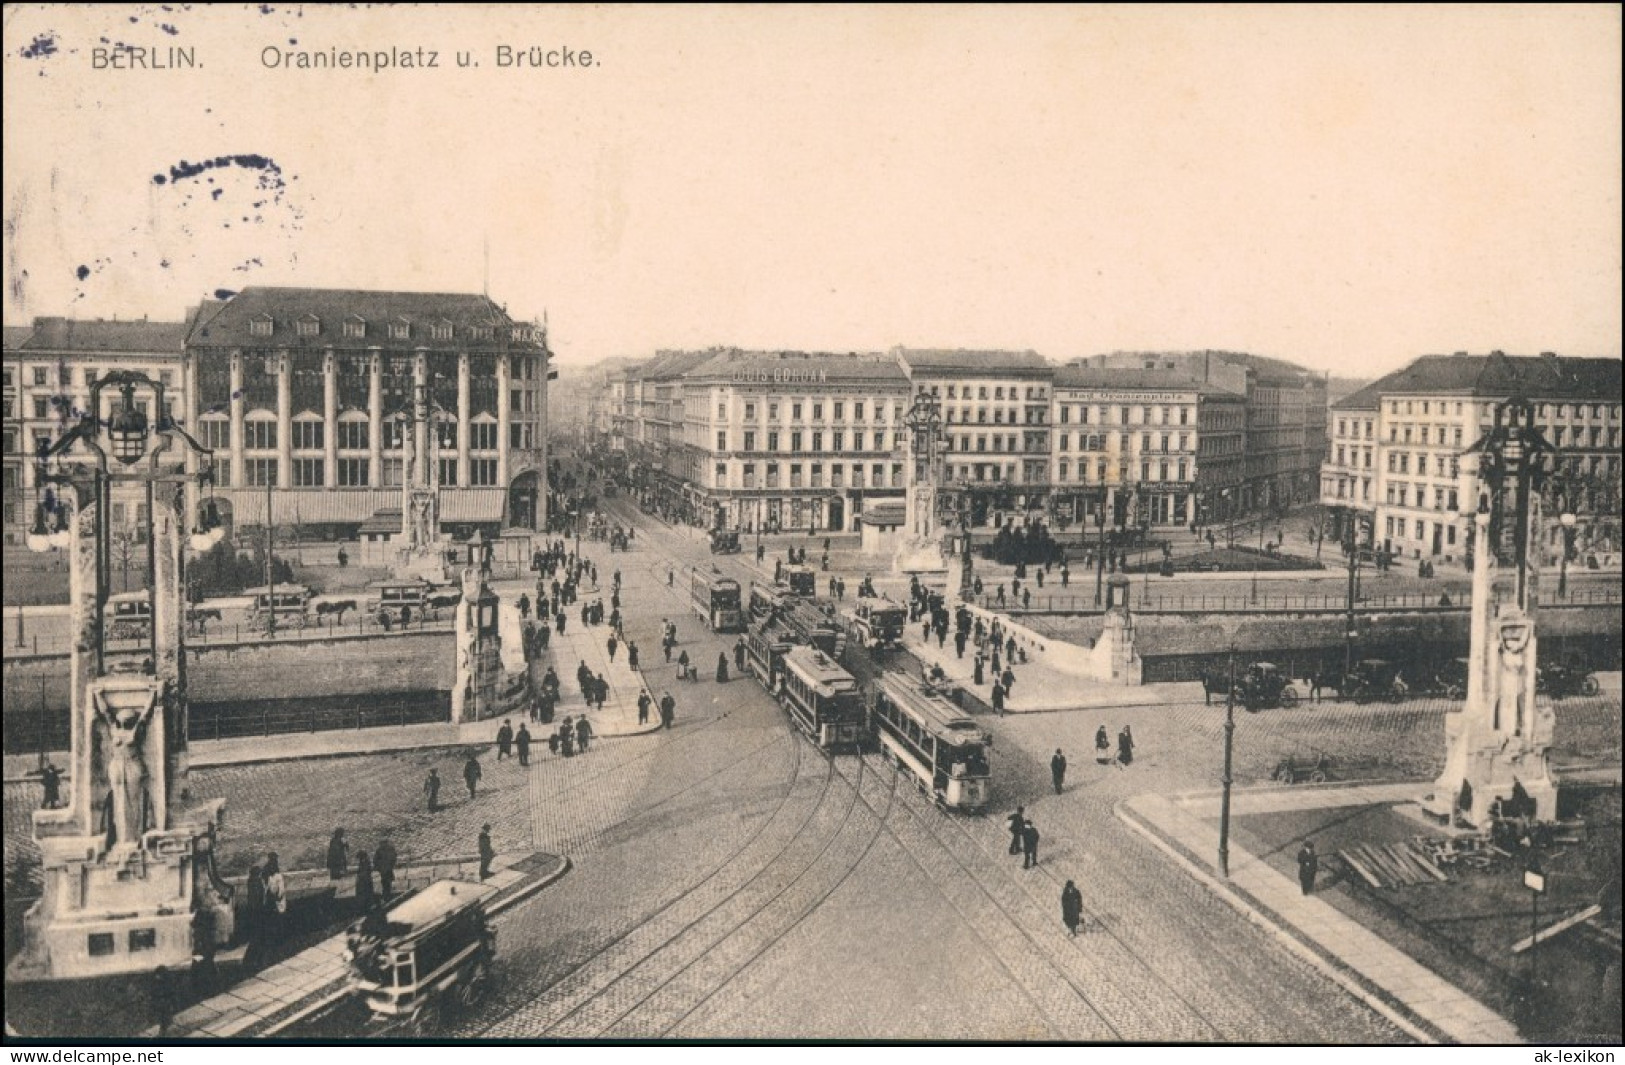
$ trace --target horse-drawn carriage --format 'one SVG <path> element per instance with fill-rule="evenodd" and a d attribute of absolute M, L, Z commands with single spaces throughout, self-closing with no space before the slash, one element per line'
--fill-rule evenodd
<path fill-rule="evenodd" d="M 1237 681 L 1236 700 L 1249 712 L 1280 707 L 1289 708 L 1297 705 L 1298 697 L 1289 677 L 1279 666 L 1268 662 L 1253 662 Z"/>
<path fill-rule="evenodd" d="M 1409 688 L 1401 677 L 1399 665 L 1390 661 L 1381 659 L 1364 659 L 1355 663 L 1351 671 L 1339 685 L 1339 692 L 1342 697 L 1362 704 L 1376 701 L 1401 702 Z"/>
<path fill-rule="evenodd" d="M 243 594 L 251 598 L 248 614 L 249 626 L 264 630 L 304 629 L 308 623 L 308 613 L 312 593 L 308 587 L 294 584 L 276 584 L 245 589 Z"/>

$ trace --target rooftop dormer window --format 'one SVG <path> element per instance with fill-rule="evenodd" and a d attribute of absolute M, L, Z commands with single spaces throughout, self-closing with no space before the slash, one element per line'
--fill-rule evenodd
<path fill-rule="evenodd" d="M 320 319 L 312 313 L 299 319 L 296 326 L 297 335 L 302 338 L 320 336 Z"/>
<path fill-rule="evenodd" d="M 254 317 L 250 322 L 250 334 L 255 337 L 270 337 L 273 333 L 273 319 L 268 313 Z"/>
<path fill-rule="evenodd" d="M 439 341 L 450 341 L 453 336 L 452 324 L 445 320 L 440 320 L 430 324 L 431 339 Z"/>
<path fill-rule="evenodd" d="M 366 321 L 358 316 L 351 316 L 343 323 L 343 337 L 353 339 L 360 339 L 366 337 Z"/>
<path fill-rule="evenodd" d="M 398 318 L 391 322 L 389 328 L 390 338 L 396 340 L 406 340 L 410 338 L 410 321 L 404 318 Z"/>
<path fill-rule="evenodd" d="M 490 341 L 494 339 L 494 326 L 476 326 L 472 328 L 472 335 L 473 339 L 483 341 Z"/>

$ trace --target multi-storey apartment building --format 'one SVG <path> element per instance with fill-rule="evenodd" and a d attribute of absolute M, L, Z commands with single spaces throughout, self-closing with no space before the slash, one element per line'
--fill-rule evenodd
<path fill-rule="evenodd" d="M 1217 351 L 1180 352 L 1120 352 L 1074 361 L 1100 369 L 1139 369 L 1178 373 L 1242 396 L 1245 402 L 1244 472 L 1240 483 L 1230 488 L 1227 504 L 1237 513 L 1271 513 L 1314 500 L 1326 447 L 1327 401 L 1325 376 L 1282 360 L 1244 353 Z"/>
<path fill-rule="evenodd" d="M 296 523 L 308 534 L 347 538 L 369 517 L 401 509 L 402 478 L 410 455 L 425 463 L 441 491 L 440 521 L 449 533 L 546 528 L 546 414 L 549 362 L 545 328 L 516 320 L 485 295 L 252 287 L 225 301 L 206 305 L 195 317 L 185 341 L 185 420 L 203 443 L 213 449 L 214 492 L 236 525 L 264 524 L 269 493 L 276 523 Z"/>
<path fill-rule="evenodd" d="M 1510 357 L 1496 351 L 1487 356 L 1425 356 L 1332 406 L 1331 454 L 1322 471 L 1321 500 L 1327 511 L 1329 535 L 1341 535 L 1347 523 L 1363 518 L 1375 544 L 1410 558 L 1458 558 L 1466 554 L 1468 521 L 1460 515 L 1477 498 L 1476 484 L 1462 475 L 1461 456 L 1492 427 L 1496 405 L 1516 396 L 1534 403 L 1537 424 L 1553 451 L 1547 461 L 1545 555 L 1555 559 L 1563 534 L 1557 522 L 1562 513 L 1573 513 L 1575 549 L 1592 555 L 1618 555 L 1620 530 L 1621 363 L 1611 358 Z"/>
<path fill-rule="evenodd" d="M 1229 496 L 1244 481 L 1245 397 L 1190 377 L 1178 370 L 1114 369 L 1068 366 L 1056 370 L 1054 386 L 1052 473 L 1052 510 L 1060 521 L 1096 523 L 1104 511 L 1106 524 L 1113 526 L 1188 524 L 1219 516 Z"/>
<path fill-rule="evenodd" d="M 171 416 L 177 416 L 183 405 L 182 356 L 188 324 L 181 322 L 79 320 L 40 316 L 29 328 L 7 329 L 4 357 L 4 455 L 5 501 L 4 532 L 6 543 L 20 543 L 33 524 L 40 495 L 32 456 L 70 430 L 89 406 L 90 385 L 112 370 L 138 371 L 166 385 Z M 115 492 L 110 511 L 116 538 L 145 536 L 146 519 L 144 495 L 134 489 Z M 135 401 L 149 417 L 154 415 L 151 395 L 140 395 Z M 77 449 L 62 458 L 64 462 L 86 461 L 89 457 Z M 109 414 L 117 396 L 103 394 L 104 414 Z"/>
<path fill-rule="evenodd" d="M 1053 367 L 1034 351 L 987 351 L 898 348 L 892 351 L 914 394 L 924 392 L 938 398 L 944 425 L 943 453 L 947 492 L 959 495 L 973 525 L 986 524 L 990 515 L 1042 505 L 1049 495 Z"/>
<path fill-rule="evenodd" d="M 717 353 L 686 372 L 683 390 L 685 453 L 698 458 L 689 486 L 696 509 L 709 526 L 743 530 L 853 530 L 865 508 L 878 499 L 901 498 L 904 488 L 905 418 L 909 385 L 895 359 L 890 356 L 788 352 L 767 353 L 731 350 Z"/>

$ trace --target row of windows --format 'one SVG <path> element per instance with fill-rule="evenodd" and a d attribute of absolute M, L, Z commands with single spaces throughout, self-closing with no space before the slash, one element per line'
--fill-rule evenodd
<path fill-rule="evenodd" d="M 268 419 L 255 419 L 244 422 L 245 449 L 250 450 L 276 450 L 278 422 Z M 292 423 L 292 447 L 296 450 L 322 450 L 325 446 L 326 422 L 303 419 Z M 370 423 L 363 421 L 338 422 L 338 447 L 342 450 L 367 450 L 370 442 Z M 231 423 L 226 419 L 210 418 L 200 424 L 200 443 L 211 449 L 229 449 L 231 445 Z M 496 451 L 498 446 L 498 427 L 495 423 L 480 422 L 469 425 L 469 448 L 474 451 Z M 405 422 L 392 421 L 383 423 L 381 437 L 383 449 L 398 450 L 404 447 Z M 438 443 L 444 450 L 456 450 L 456 423 L 441 422 L 437 427 Z M 510 434 L 518 441 L 526 434 L 514 432 Z"/>
<path fill-rule="evenodd" d="M 1599 420 L 1605 418 L 1616 421 L 1620 420 L 1620 404 L 1587 403 L 1561 404 L 1541 403 L 1537 409 L 1537 417 L 1542 420 L 1550 420 L 1554 415 L 1559 419 L 1576 419 L 1594 418 Z M 1419 413 L 1424 416 L 1432 414 L 1461 416 L 1465 411 L 1462 401 L 1398 400 L 1389 400 L 1389 414 L 1411 416 Z M 1481 420 L 1492 418 L 1495 404 L 1483 403 L 1478 407 Z"/>
<path fill-rule="evenodd" d="M 384 324 L 390 339 L 403 340 L 412 339 L 415 328 L 417 336 L 439 341 L 450 341 L 454 335 L 454 326 L 450 321 L 441 320 L 424 323 L 414 323 L 407 319 L 397 319 Z M 295 335 L 304 338 L 321 336 L 322 324 L 319 316 L 310 313 L 293 322 Z M 341 335 L 352 340 L 368 337 L 369 322 L 358 316 L 350 316 L 341 323 Z M 275 319 L 267 313 L 250 320 L 250 334 L 256 337 L 271 337 L 276 331 Z M 480 341 L 490 341 L 496 338 L 497 328 L 490 325 L 478 325 L 465 328 L 465 338 Z M 535 338 L 535 330 L 528 326 L 516 326 L 506 330 L 507 338 L 517 342 L 529 342 Z"/>
<path fill-rule="evenodd" d="M 1390 515 L 1385 518 L 1385 534 L 1390 538 L 1406 538 L 1407 520 Z M 1455 524 L 1446 522 L 1435 522 L 1434 528 L 1442 531 L 1441 541 L 1444 545 L 1454 547 L 1457 543 L 1457 529 Z M 1422 519 L 1415 519 L 1411 526 L 1414 532 L 1412 539 L 1425 542 L 1427 538 L 1427 522 Z"/>
<path fill-rule="evenodd" d="M 1328 481 L 1323 483 L 1322 495 L 1330 497 L 1334 496 L 1338 499 L 1354 499 L 1353 487 L 1355 482 L 1348 478 L 1336 478 L 1335 483 Z M 1361 490 L 1359 498 L 1367 503 L 1371 501 L 1371 478 L 1362 478 L 1360 484 Z"/>
<path fill-rule="evenodd" d="M 779 463 L 767 463 L 764 468 L 765 482 L 757 484 L 757 464 L 749 462 L 742 464 L 738 486 L 749 490 L 759 487 L 774 488 L 824 487 L 824 463 L 806 464 L 807 481 L 803 482 L 804 465 L 799 463 L 788 464 L 787 484 L 781 484 L 781 467 Z M 887 487 L 887 464 L 875 463 L 868 467 L 869 487 Z M 829 488 L 847 487 L 848 467 L 843 464 L 831 464 L 829 468 Z M 850 466 L 850 487 L 865 488 L 865 465 L 855 463 Z M 716 488 L 730 487 L 728 463 L 716 463 L 715 472 Z M 890 487 L 903 488 L 903 468 L 901 464 L 890 464 Z"/>
<path fill-rule="evenodd" d="M 1362 451 L 1363 453 L 1363 468 L 1372 469 L 1374 448 L 1357 448 L 1351 447 L 1346 450 L 1344 445 L 1338 445 L 1336 449 L 1336 457 L 1335 464 L 1339 466 L 1352 464 L 1358 466 L 1362 465 Z"/>
<path fill-rule="evenodd" d="M 1186 474 L 1193 472 L 1186 459 L 1173 460 L 1160 460 L 1154 465 L 1149 461 L 1142 461 L 1140 465 L 1140 482 L 1167 481 L 1185 482 L 1189 479 Z M 1097 459 L 1093 465 L 1094 483 L 1103 483 L 1107 480 L 1108 462 L 1104 459 Z M 1064 459 L 1059 462 L 1057 470 L 1057 482 L 1065 482 L 1072 478 L 1072 465 Z M 1082 459 L 1076 463 L 1076 481 L 1087 482 L 1090 464 Z M 1126 482 L 1128 469 L 1127 464 L 1119 464 L 1119 482 Z"/>
<path fill-rule="evenodd" d="M 29 367 L 33 387 L 71 387 L 73 383 L 72 368 L 64 364 L 59 364 L 54 366 L 36 365 Z M 84 386 L 88 388 L 98 380 L 102 372 L 100 368 L 87 366 L 82 369 L 82 378 Z M 167 388 L 174 386 L 174 370 L 165 369 L 158 372 L 156 379 Z M 4 383 L 7 388 L 13 386 L 11 369 L 6 369 Z"/>
<path fill-rule="evenodd" d="M 772 452 L 781 451 L 781 443 L 788 442 L 790 452 L 799 453 L 804 452 L 803 443 L 810 443 L 809 451 L 824 452 L 825 432 L 821 430 L 808 431 L 794 430 L 784 434 L 777 430 L 768 430 L 765 435 L 766 450 Z M 870 448 L 871 438 L 862 430 L 853 430 L 851 438 L 851 450 L 861 452 L 866 450 L 895 451 L 902 448 L 902 432 L 892 432 L 890 448 L 886 443 L 886 433 L 881 430 L 874 431 Z M 846 451 L 846 430 L 831 430 L 828 435 L 829 451 L 836 452 Z M 757 451 L 758 431 L 747 430 L 742 433 L 742 450 L 748 452 Z M 716 435 L 716 447 L 719 452 L 729 451 L 728 432 L 720 429 Z"/>
<path fill-rule="evenodd" d="M 1091 425 L 1091 411 L 1097 424 L 1191 425 L 1192 408 L 1186 404 L 1178 407 L 1162 406 L 1099 405 L 1092 408 L 1086 404 L 1076 407 L 1078 425 Z M 1059 408 L 1059 423 L 1068 424 L 1072 419 L 1073 407 L 1062 404 Z"/>
<path fill-rule="evenodd" d="M 1459 460 L 1455 455 L 1433 455 L 1433 476 L 1447 476 L 1455 479 L 1459 473 Z M 1392 452 L 1388 454 L 1388 473 L 1410 474 L 1411 454 L 1407 452 Z M 1415 457 L 1415 473 L 1421 477 L 1429 474 L 1429 454 L 1419 452 Z"/>
<path fill-rule="evenodd" d="M 1195 440 L 1188 434 L 1159 434 L 1141 433 L 1140 438 L 1140 452 L 1188 452 Z M 1127 450 L 1134 438 L 1133 434 L 1123 433 L 1092 434 L 1088 435 L 1080 433 L 1077 438 L 1079 451 Z M 1058 439 L 1058 450 L 1063 452 L 1071 450 L 1069 433 L 1060 433 Z"/>
<path fill-rule="evenodd" d="M 1008 419 L 1008 424 L 1046 424 L 1046 412 L 1042 409 L 1027 409 L 1024 418 L 1018 418 L 1018 409 L 1012 408 L 1007 411 L 1003 408 L 992 408 L 992 424 L 1005 424 Z M 972 424 L 971 408 L 950 408 L 944 412 L 944 420 L 946 424 Z M 989 424 L 988 408 L 976 408 L 974 424 Z"/>
<path fill-rule="evenodd" d="M 315 488 L 326 487 L 326 460 L 319 458 L 294 458 L 291 463 L 292 486 Z M 245 485 L 251 487 L 276 487 L 280 484 L 278 459 L 251 458 L 244 461 Z M 336 465 L 337 484 L 341 487 L 369 487 L 370 461 L 365 458 L 340 458 Z M 469 463 L 468 487 L 489 487 L 498 485 L 498 468 L 496 459 L 472 459 Z M 403 460 L 387 459 L 381 463 L 382 487 L 400 487 L 404 477 Z M 455 459 L 442 459 L 438 464 L 439 486 L 455 488 L 458 484 L 458 467 Z M 231 464 L 229 460 L 216 459 L 213 464 L 215 483 L 220 487 L 231 487 Z"/>
<path fill-rule="evenodd" d="M 1431 488 L 1433 494 L 1432 508 L 1438 510 L 1456 510 L 1458 501 L 1458 490 L 1453 487 L 1436 486 Z M 1412 486 L 1405 483 L 1387 483 L 1386 488 L 1386 503 L 1403 507 L 1410 506 Z M 1427 501 L 1430 486 L 1418 485 L 1415 488 L 1415 506 L 1420 509 L 1426 509 L 1429 505 Z"/>
<path fill-rule="evenodd" d="M 973 385 L 967 384 L 946 384 L 946 399 L 970 399 L 998 401 L 1008 399 L 1012 401 L 1023 398 L 1021 387 L 1013 384 L 1006 386 Z M 1025 401 L 1045 401 L 1048 395 L 1047 385 L 1030 385 L 1025 388 Z M 934 384 L 929 386 L 923 385 L 918 386 L 918 392 L 924 393 L 928 390 L 931 395 L 942 398 L 944 386 Z"/>
<path fill-rule="evenodd" d="M 824 421 L 826 402 L 795 400 L 786 402 L 770 401 L 765 404 L 766 417 L 769 422 L 780 421 L 781 413 L 787 415 L 791 422 L 803 421 L 804 412 L 810 411 L 812 421 Z M 834 421 L 845 421 L 848 401 L 829 401 L 828 407 Z M 765 408 L 756 401 L 746 401 L 743 405 L 743 420 L 750 423 L 757 420 L 759 409 Z M 868 407 L 865 401 L 853 401 L 850 405 L 853 421 L 864 421 Z M 876 400 L 872 407 L 876 421 L 884 421 L 886 414 L 885 403 Z M 903 419 L 903 405 L 897 402 L 892 409 L 892 421 L 900 423 Z M 718 421 L 727 421 L 727 401 L 718 401 L 717 415 Z"/>

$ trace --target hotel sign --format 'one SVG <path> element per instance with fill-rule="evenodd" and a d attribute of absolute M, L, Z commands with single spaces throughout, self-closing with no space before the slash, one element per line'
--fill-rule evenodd
<path fill-rule="evenodd" d="M 1196 394 L 1189 392 L 1128 391 L 1103 391 L 1085 388 L 1078 391 L 1087 393 L 1087 402 L 1122 403 L 1187 403 L 1196 401 Z"/>
<path fill-rule="evenodd" d="M 828 379 L 828 371 L 823 369 L 806 369 L 781 368 L 772 370 L 748 370 L 736 371 L 730 379 L 735 383 L 745 384 L 756 383 L 814 383 L 819 384 L 826 383 Z"/>

